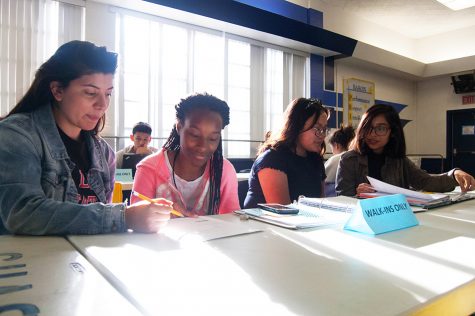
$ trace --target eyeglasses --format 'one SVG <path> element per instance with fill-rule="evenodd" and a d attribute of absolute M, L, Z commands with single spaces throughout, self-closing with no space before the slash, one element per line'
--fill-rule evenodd
<path fill-rule="evenodd" d="M 327 128 L 312 127 L 313 132 L 314 130 L 315 136 L 319 136 L 319 135 L 323 136 L 327 136 L 329 132 L 329 129 Z"/>
<path fill-rule="evenodd" d="M 388 126 L 384 125 L 378 125 L 374 127 L 370 127 L 368 134 L 369 136 L 374 130 L 374 133 L 378 136 L 385 136 L 388 132 L 390 129 Z"/>

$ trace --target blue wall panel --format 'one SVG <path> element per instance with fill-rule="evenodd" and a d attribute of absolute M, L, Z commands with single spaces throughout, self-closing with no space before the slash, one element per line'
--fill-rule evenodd
<path fill-rule="evenodd" d="M 261 9 L 287 17 L 304 23 L 308 23 L 308 18 L 307 9 L 303 7 L 287 1 L 283 0 L 258 0 L 260 1 L 252 0 L 235 0 L 235 1 Z"/>
<path fill-rule="evenodd" d="M 145 0 L 145 1 L 165 6 L 219 20 L 287 38 L 349 56 L 351 56 L 356 46 L 357 41 L 351 38 L 323 29 L 323 28 L 310 25 L 307 21 L 303 22 L 237 1 L 229 0 L 201 0 L 197 1 L 187 0 Z M 318 24 L 318 13 L 312 11 L 312 21 Z"/>

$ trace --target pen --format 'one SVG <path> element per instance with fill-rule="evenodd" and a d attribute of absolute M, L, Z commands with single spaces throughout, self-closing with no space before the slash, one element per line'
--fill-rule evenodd
<path fill-rule="evenodd" d="M 151 203 L 158 204 L 154 200 L 138 192 L 134 191 L 132 191 L 132 194 L 143 200 L 147 201 Z M 171 213 L 175 215 L 180 217 L 184 217 L 184 215 L 177 211 L 173 209 L 172 209 Z"/>

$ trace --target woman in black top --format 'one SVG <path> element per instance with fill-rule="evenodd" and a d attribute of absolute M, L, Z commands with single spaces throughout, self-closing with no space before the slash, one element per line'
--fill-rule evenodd
<path fill-rule="evenodd" d="M 472 176 L 461 170 L 456 168 L 446 173 L 435 175 L 429 174 L 412 163 L 406 156 L 406 147 L 403 129 L 398 113 L 390 105 L 376 104 L 371 107 L 365 112 L 358 126 L 355 137 L 350 150 L 341 157 L 337 171 L 336 192 L 339 195 L 353 196 L 360 193 L 375 192 L 374 188 L 368 183 L 367 176 L 369 176 L 399 187 L 426 191 L 443 192 L 452 191 L 458 184 L 463 192 L 475 189 L 475 180 Z"/>
<path fill-rule="evenodd" d="M 327 134 L 327 121 L 329 117 L 329 111 L 323 107 L 319 100 L 313 99 L 300 98 L 291 102 L 286 110 L 284 123 L 280 130 L 267 139 L 259 150 L 258 157 L 253 165 L 249 181 L 249 189 L 244 204 L 245 209 L 255 207 L 259 203 L 271 203 L 290 204 L 293 200 L 297 200 L 300 194 L 310 197 L 320 197 L 324 195 L 324 189 L 325 171 L 322 156 L 325 151 L 324 140 Z"/>

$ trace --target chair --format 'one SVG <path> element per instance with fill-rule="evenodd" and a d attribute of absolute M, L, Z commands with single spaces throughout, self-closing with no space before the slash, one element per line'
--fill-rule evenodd
<path fill-rule="evenodd" d="M 115 203 L 122 203 L 123 201 L 123 195 L 122 184 L 119 182 L 115 182 L 114 185 L 112 197 L 112 202 Z"/>
<path fill-rule="evenodd" d="M 335 183 L 336 182 L 325 182 L 325 197 L 334 197 L 336 196 Z"/>
<path fill-rule="evenodd" d="M 241 180 L 243 181 L 238 181 L 238 194 L 239 202 L 241 209 L 244 208 L 244 201 L 246 197 L 249 187 L 248 181 Z"/>

